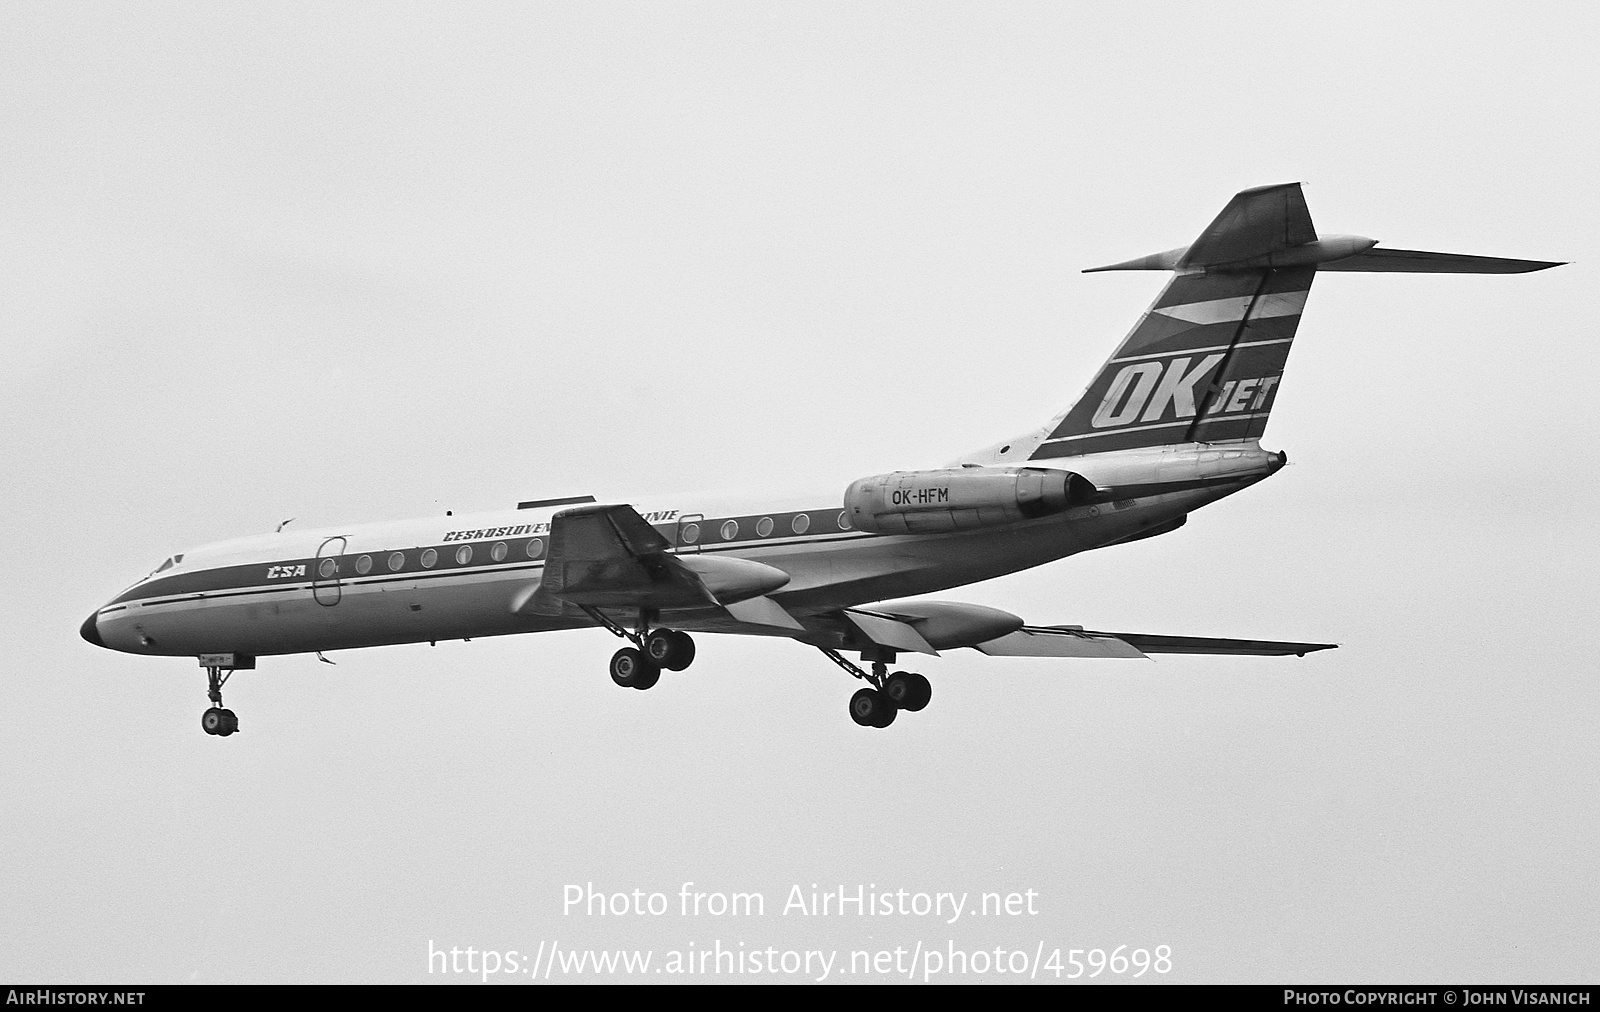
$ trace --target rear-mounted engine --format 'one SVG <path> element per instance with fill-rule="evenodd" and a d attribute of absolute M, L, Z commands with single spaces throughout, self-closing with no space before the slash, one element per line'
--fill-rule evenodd
<path fill-rule="evenodd" d="M 1097 493 L 1095 485 L 1076 473 L 1054 469 L 966 467 L 923 471 L 896 472 L 859 479 L 846 490 L 844 506 L 854 527 L 872 534 L 924 534 L 966 531 L 1050 515 L 1090 501 Z"/>

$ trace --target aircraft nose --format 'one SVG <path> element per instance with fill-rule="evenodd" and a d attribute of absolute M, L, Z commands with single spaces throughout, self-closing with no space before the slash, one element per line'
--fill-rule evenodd
<path fill-rule="evenodd" d="M 106 647 L 100 635 L 97 625 L 98 612 L 91 614 L 80 628 L 80 633 L 83 639 L 92 644 L 99 647 Z"/>

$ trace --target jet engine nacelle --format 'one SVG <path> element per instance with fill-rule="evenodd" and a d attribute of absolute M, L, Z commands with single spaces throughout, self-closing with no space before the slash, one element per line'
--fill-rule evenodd
<path fill-rule="evenodd" d="M 1094 485 L 1078 474 L 1062 470 L 1031 468 L 958 467 L 934 470 L 897 472 L 864 478 L 851 484 L 845 494 L 845 509 L 854 527 L 870 533 L 891 534 L 944 533 L 976 529 L 1054 514 L 1086 501 L 1098 491 Z"/>

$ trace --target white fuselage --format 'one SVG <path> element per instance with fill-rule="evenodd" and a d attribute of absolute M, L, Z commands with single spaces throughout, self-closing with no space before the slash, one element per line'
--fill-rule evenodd
<path fill-rule="evenodd" d="M 154 655 L 194 655 L 217 652 L 272 655 L 594 626 L 586 613 L 534 614 L 526 606 L 541 579 L 551 519 L 564 505 L 313 530 L 291 530 L 204 546 L 183 554 L 177 563 L 136 583 L 89 618 L 83 636 L 115 650 Z M 769 596 L 808 628 L 806 634 L 742 624 L 717 607 L 698 608 L 661 616 L 676 629 L 794 636 L 822 643 L 827 631 L 807 618 L 866 603 L 939 591 L 991 578 L 1141 535 L 1259 480 L 1280 467 L 1282 458 L 1247 442 L 1128 450 L 1051 461 L 1110 491 L 1104 501 L 1040 518 L 950 534 L 874 535 L 850 527 L 835 493 L 756 504 L 685 495 L 668 501 L 640 500 L 634 507 L 680 553 L 728 554 L 781 569 L 790 581 Z"/>

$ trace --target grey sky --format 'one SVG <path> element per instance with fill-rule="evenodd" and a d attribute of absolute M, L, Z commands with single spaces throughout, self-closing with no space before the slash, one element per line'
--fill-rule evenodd
<path fill-rule="evenodd" d="M 0 9 L 0 512 L 13 570 L 0 587 L 9 636 L 0 719 L 0 979 L 62 981 L 428 981 L 426 946 L 767 947 L 1172 947 L 1175 981 L 1595 980 L 1596 832 L 1595 323 L 1596 18 L 1590 5 L 758 5 L 17 5 Z M 1078 270 L 1187 243 L 1240 188 L 1302 179 L 1316 226 L 1405 247 L 1578 262 L 1526 278 L 1330 275 L 1317 280 L 1265 442 L 1293 466 L 1162 536 L 944 595 L 1100 629 L 1338 641 L 1342 649 L 1299 660 L 1026 661 L 955 652 L 920 666 L 936 687 L 929 710 L 878 733 L 848 721 L 849 681 L 812 649 L 703 636 L 696 667 L 647 693 L 621 692 L 604 676 L 612 638 L 597 631 L 262 661 L 227 688 L 244 733 L 224 741 L 200 733 L 205 680 L 192 661 L 115 656 L 77 638 L 85 615 L 173 551 L 294 521 L 305 527 L 475 509 L 570 493 L 660 501 L 660 489 L 842 489 L 866 473 L 934 464 L 1042 422 L 1071 400 L 1160 287 L 1158 275 L 1079 275 Z M 776 916 L 790 884 L 1037 893 L 1039 916 L 962 923 Z M 563 884 L 676 893 L 682 882 L 766 893 L 770 916 L 752 921 L 563 917 Z"/>

